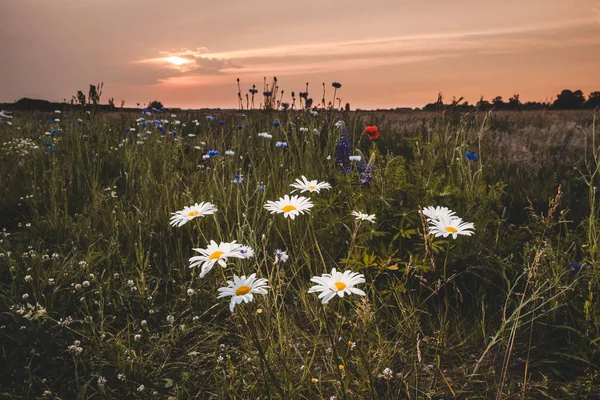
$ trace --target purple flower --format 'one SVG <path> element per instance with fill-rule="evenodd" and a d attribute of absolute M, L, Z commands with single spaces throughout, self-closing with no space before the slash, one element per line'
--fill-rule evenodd
<path fill-rule="evenodd" d="M 335 124 L 340 128 L 340 134 L 338 144 L 336 147 L 336 162 L 339 168 L 346 173 L 350 172 L 350 141 L 351 141 L 349 133 L 343 121 L 339 121 Z"/>

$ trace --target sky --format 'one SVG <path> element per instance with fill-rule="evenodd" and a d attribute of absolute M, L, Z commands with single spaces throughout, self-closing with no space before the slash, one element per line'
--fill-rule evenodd
<path fill-rule="evenodd" d="M 159 99 L 166 107 L 197 108 L 237 108 L 237 78 L 244 96 L 254 84 L 262 94 L 264 78 L 270 83 L 275 75 L 286 102 L 291 102 L 290 93 L 304 91 L 308 81 L 310 96 L 319 104 L 325 82 L 328 102 L 333 98 L 332 81 L 343 84 L 336 96 L 353 108 L 367 109 L 423 106 L 436 100 L 440 91 L 446 100 L 462 97 L 472 103 L 497 96 L 509 97 L 519 93 L 521 101 L 545 101 L 554 98 L 563 89 L 581 90 L 586 94 L 600 89 L 600 0 L 294 0 L 170 0 L 0 0 L 0 102 L 11 102 L 23 97 L 60 101 L 71 98 L 78 90 L 88 91 L 90 83 L 104 82 L 102 104 L 112 97 L 118 106 L 123 99 L 127 108 Z"/>

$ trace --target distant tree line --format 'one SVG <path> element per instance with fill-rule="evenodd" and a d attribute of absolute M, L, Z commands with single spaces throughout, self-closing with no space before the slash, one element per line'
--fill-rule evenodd
<path fill-rule="evenodd" d="M 591 92 L 587 98 L 581 90 L 573 91 L 566 89 L 560 92 L 554 101 L 538 102 L 521 102 L 519 94 L 515 94 L 506 101 L 500 96 L 496 96 L 490 102 L 482 97 L 477 103 L 471 104 L 463 98 L 453 99 L 451 103 L 445 104 L 441 92 L 436 102 L 427 104 L 422 109 L 400 108 L 389 109 L 389 111 L 438 111 L 450 108 L 466 112 L 478 109 L 485 111 L 492 110 L 569 110 L 594 109 L 600 106 L 600 91 Z M 51 111 L 70 103 L 73 107 L 90 108 L 106 111 L 116 110 L 114 98 L 109 98 L 106 105 L 100 104 L 103 86 L 103 82 L 96 85 L 91 84 L 87 95 L 80 89 L 70 100 L 64 99 L 63 103 L 48 102 L 44 100 L 24 98 L 12 103 L 0 103 L 0 109 L 9 109 Z M 155 100 L 147 103 L 146 107 L 153 109 L 162 110 L 163 106 L 162 102 Z M 350 104 L 348 103 L 340 111 L 350 111 Z M 123 110 L 126 102 L 122 100 L 120 105 Z M 284 103 L 283 110 L 288 108 Z M 356 109 L 356 111 L 368 111 L 366 110 Z M 138 109 L 141 103 L 137 103 Z M 379 109 L 376 111 L 388 111 Z"/>
<path fill-rule="evenodd" d="M 441 108 L 452 107 L 456 107 L 471 110 L 476 108 L 482 110 L 538 110 L 542 109 L 555 110 L 565 110 L 594 109 L 600 106 L 600 91 L 591 92 L 587 98 L 581 90 L 572 91 L 565 88 L 552 102 L 521 102 L 519 93 L 509 98 L 507 102 L 500 96 L 495 97 L 489 102 L 482 97 L 475 105 L 469 103 L 461 98 L 457 100 L 455 99 L 449 104 L 444 104 L 442 95 L 438 95 L 438 100 L 434 103 L 428 104 L 421 109 L 424 111 L 435 111 Z"/>

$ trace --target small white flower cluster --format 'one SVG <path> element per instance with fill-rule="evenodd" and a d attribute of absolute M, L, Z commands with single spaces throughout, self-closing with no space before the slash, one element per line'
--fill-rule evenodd
<path fill-rule="evenodd" d="M 107 192 L 110 196 L 112 198 L 118 198 L 117 191 L 116 193 L 117 186 L 112 186 L 114 187 L 108 187 L 103 189 L 103 191 Z"/>
<path fill-rule="evenodd" d="M 387 380 L 388 380 L 392 379 L 393 375 L 393 371 L 390 368 L 386 367 L 382 372 L 382 377 Z"/>
<path fill-rule="evenodd" d="M 57 323 L 58 325 L 62 327 L 69 326 L 73 321 L 72 317 L 71 316 L 67 316 L 63 321 L 62 317 Z"/>
<path fill-rule="evenodd" d="M 74 341 L 73 345 L 68 346 L 68 351 L 72 354 L 76 356 L 80 355 L 83 351 L 83 348 L 80 346 L 81 344 L 79 340 L 75 340 L 77 341 Z"/>
<path fill-rule="evenodd" d="M 37 252 L 30 246 L 27 248 L 30 249 L 22 254 L 22 258 L 27 258 L 36 259 L 38 256 Z"/>
<path fill-rule="evenodd" d="M 2 151 L 0 154 L 0 156 L 5 155 L 16 155 L 20 157 L 26 156 L 34 150 L 38 150 L 39 146 L 35 144 L 36 143 L 29 139 L 18 138 L 14 138 L 2 144 Z"/>
<path fill-rule="evenodd" d="M 29 303 L 27 303 L 24 305 L 17 304 L 12 306 L 8 309 L 13 312 L 17 315 L 29 320 L 35 320 L 39 318 L 47 315 L 46 309 L 37 302 L 35 306 Z"/>

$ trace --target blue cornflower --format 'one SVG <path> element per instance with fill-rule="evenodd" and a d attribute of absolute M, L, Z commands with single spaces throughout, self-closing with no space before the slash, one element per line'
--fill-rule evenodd
<path fill-rule="evenodd" d="M 257 188 L 258 188 L 258 190 L 264 191 L 265 190 L 264 186 L 263 186 L 259 184 Z"/>
<path fill-rule="evenodd" d="M 265 97 L 269 97 L 272 96 L 272 92 L 270 91 L 264 91 L 263 94 Z"/>
<path fill-rule="evenodd" d="M 51 137 L 55 137 L 56 135 L 56 130 L 54 129 L 52 129 L 50 135 Z"/>
<path fill-rule="evenodd" d="M 258 93 L 258 90 L 256 89 L 249 89 L 249 92 L 254 95 L 254 94 Z"/>
<path fill-rule="evenodd" d="M 174 130 L 175 131 L 169 132 L 173 135 L 177 135 L 178 133 L 178 132 Z"/>
<path fill-rule="evenodd" d="M 242 114 L 241 117 L 243 119 L 247 118 L 246 117 L 246 114 Z"/>
<path fill-rule="evenodd" d="M 218 124 L 221 125 L 225 125 L 225 121 L 223 120 L 218 120 Z"/>
<path fill-rule="evenodd" d="M 239 183 L 243 182 L 244 179 L 242 175 L 240 174 L 235 174 L 234 176 L 234 180 L 231 182 L 235 183 Z"/>
<path fill-rule="evenodd" d="M 57 151 L 58 150 L 54 147 L 52 147 L 51 149 L 51 153 L 52 151 L 53 153 Z"/>
<path fill-rule="evenodd" d="M 51 147 L 52 143 L 50 141 L 46 141 L 45 143 L 44 141 L 44 146 L 49 147 Z"/>
<path fill-rule="evenodd" d="M 219 155 L 219 151 L 217 150 L 209 150 L 211 151 L 207 151 L 209 152 L 207 153 L 209 157 L 214 157 Z"/>
<path fill-rule="evenodd" d="M 47 123 L 54 123 L 54 120 L 50 119 L 49 120 L 48 118 Z"/>
<path fill-rule="evenodd" d="M 468 160 L 477 161 L 478 159 L 478 157 L 476 153 L 472 153 L 467 151 L 465 155 Z"/>
<path fill-rule="evenodd" d="M 225 155 L 229 156 L 233 156 L 235 153 L 233 151 L 229 150 L 228 149 L 225 153 Z"/>
<path fill-rule="evenodd" d="M 147 127 L 148 123 L 147 125 L 147 122 L 143 121 L 140 125 L 143 127 Z"/>
<path fill-rule="evenodd" d="M 207 121 L 212 121 L 215 119 L 211 116 L 207 116 L 205 117 Z"/>
<path fill-rule="evenodd" d="M 280 127 L 281 124 L 280 121 L 275 121 L 271 124 L 276 127 Z"/>
<path fill-rule="evenodd" d="M 159 125 L 157 129 L 162 133 L 166 133 L 166 129 L 164 127 L 160 126 Z"/>
<path fill-rule="evenodd" d="M 341 84 L 337 82 L 333 82 L 332 84 L 332 88 L 333 87 L 337 89 L 341 88 L 342 85 Z"/>
<path fill-rule="evenodd" d="M 581 268 L 581 265 L 577 263 L 573 263 L 572 265 L 571 263 L 570 269 L 572 272 L 576 274 L 576 273 L 580 272 Z"/>
<path fill-rule="evenodd" d="M 129 128 L 125 128 L 124 132 L 127 133 L 131 132 L 130 131 L 130 129 Z"/>
<path fill-rule="evenodd" d="M 241 125 L 237 125 L 237 129 L 241 130 L 242 128 L 243 130 L 244 126 L 240 124 Z"/>
<path fill-rule="evenodd" d="M 276 147 L 280 147 L 284 148 L 288 146 L 287 142 L 278 142 L 280 141 L 276 142 Z"/>

